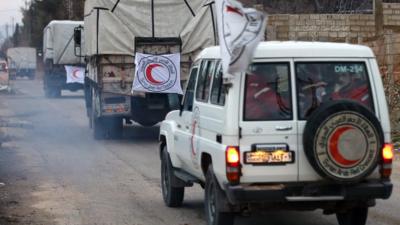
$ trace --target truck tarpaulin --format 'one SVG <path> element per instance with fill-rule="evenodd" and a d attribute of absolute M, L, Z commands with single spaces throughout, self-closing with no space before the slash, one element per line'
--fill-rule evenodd
<path fill-rule="evenodd" d="M 159 38 L 168 37 L 180 37 L 182 40 L 182 54 L 192 53 L 200 51 L 202 48 L 216 44 L 214 16 L 211 16 L 212 10 L 212 1 L 206 0 L 116 0 L 112 1 L 108 0 L 85 0 L 85 31 L 86 55 L 135 55 L 135 37 L 155 37 Z"/>
<path fill-rule="evenodd" d="M 19 47 L 15 48 L 11 48 L 7 50 L 7 58 L 9 69 L 36 69 L 37 63 L 36 49 L 35 48 L 25 47 Z"/>
<path fill-rule="evenodd" d="M 83 21 L 53 21 L 48 24 L 44 30 L 43 56 L 44 62 L 48 59 L 53 59 L 53 64 L 59 64 L 66 65 L 79 64 L 83 63 L 83 58 L 75 56 L 74 45 L 74 29 L 79 26 L 83 26 Z"/>

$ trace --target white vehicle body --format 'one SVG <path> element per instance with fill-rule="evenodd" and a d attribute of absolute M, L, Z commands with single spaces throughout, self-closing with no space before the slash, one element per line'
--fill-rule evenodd
<path fill-rule="evenodd" d="M 9 72 L 8 68 L 7 63 L 6 61 L 0 59 L 0 91 L 9 90 Z"/>
<path fill-rule="evenodd" d="M 22 77 L 25 76 L 29 77 L 30 79 L 34 79 L 36 73 L 37 65 L 37 53 L 35 48 L 25 47 L 18 47 L 14 48 L 11 48 L 7 50 L 7 59 L 9 67 L 10 79 L 14 79 L 18 76 Z"/>
<path fill-rule="evenodd" d="M 81 21 L 75 21 L 53 20 L 44 28 L 43 39 L 43 59 L 45 66 L 44 85 L 44 89 L 46 97 L 53 98 L 60 97 L 63 89 L 66 89 L 72 91 L 76 91 L 83 88 L 83 84 L 79 83 L 80 82 L 67 83 L 67 76 L 65 66 L 73 66 L 84 67 L 84 58 L 80 56 L 83 54 L 81 48 L 75 48 L 74 35 L 75 29 L 82 28 L 84 23 Z M 84 47 L 84 38 L 82 33 L 81 40 L 81 46 Z"/>
<path fill-rule="evenodd" d="M 178 178 L 185 180 L 185 177 L 192 177 L 187 182 L 197 182 L 208 185 L 206 177 L 208 165 L 212 164 L 212 169 L 219 186 L 225 193 L 230 204 L 237 205 L 254 201 L 301 202 L 307 201 L 314 202 L 345 201 L 347 197 L 336 193 L 329 196 L 305 196 L 301 194 L 297 196 L 283 196 L 279 191 L 274 194 L 278 198 L 266 197 L 268 191 L 260 193 L 259 199 L 252 195 L 254 190 L 280 190 L 287 184 L 318 184 L 331 181 L 316 171 L 307 158 L 306 151 L 303 144 L 305 127 L 308 121 L 304 117 L 300 109 L 300 96 L 297 92 L 301 89 L 298 78 L 299 69 L 300 65 L 320 65 L 331 64 L 340 69 L 344 64 L 365 65 L 367 79 L 370 83 L 370 92 L 367 97 L 372 100 L 371 107 L 382 128 L 384 143 L 391 143 L 389 114 L 379 70 L 373 52 L 367 47 L 347 44 L 329 43 L 287 42 L 263 42 L 256 48 L 252 65 L 275 64 L 285 65 L 288 76 L 286 81 L 281 84 L 287 93 L 288 105 L 291 110 L 286 119 L 257 120 L 245 119 L 246 103 L 245 97 L 246 87 L 246 73 L 233 74 L 233 78 L 226 87 L 228 90 L 224 97 L 224 104 L 215 104 L 212 99 L 215 93 L 220 97 L 221 92 L 213 92 L 215 79 L 211 76 L 211 81 L 204 83 L 207 97 L 203 98 L 193 97 L 192 110 L 188 110 L 187 100 L 191 95 L 186 91 L 181 110 L 170 112 L 162 123 L 160 130 L 161 151 L 167 149 L 171 164 L 175 171 Z M 286 148 L 292 152 L 292 162 L 275 165 L 248 163 L 247 152 L 251 152 L 260 146 Z M 210 47 L 201 52 L 192 66 L 193 79 L 196 83 L 193 96 L 198 94 L 199 82 L 201 71 L 205 70 L 205 65 L 214 61 L 216 68 L 220 59 L 220 47 Z M 240 160 L 239 171 L 240 181 L 233 185 L 228 178 L 227 148 L 234 145 L 239 151 L 238 156 Z M 378 166 L 362 179 L 371 181 L 381 179 L 380 167 Z M 245 199 L 246 193 L 254 198 Z M 376 198 L 388 198 L 387 194 Z M 219 73 L 217 69 L 212 74 Z M 363 191 L 361 195 L 368 196 Z M 389 197 L 391 192 L 391 183 L 390 185 Z M 183 173 L 187 175 L 177 175 Z"/>
<path fill-rule="evenodd" d="M 9 65 L 9 69 L 32 69 L 36 70 L 37 64 L 37 57 L 36 50 L 35 48 L 25 47 L 17 47 L 15 48 L 11 48 L 7 50 L 7 57 Z"/>
<path fill-rule="evenodd" d="M 74 35 L 74 30 L 76 27 L 83 26 L 83 21 L 60 21 L 54 20 L 49 23 L 44 29 L 43 50 L 43 59 L 45 63 L 48 60 L 52 60 L 54 64 L 59 65 L 68 65 L 81 64 L 84 62 L 82 58 L 75 55 L 74 48 L 74 43 L 73 39 Z"/>

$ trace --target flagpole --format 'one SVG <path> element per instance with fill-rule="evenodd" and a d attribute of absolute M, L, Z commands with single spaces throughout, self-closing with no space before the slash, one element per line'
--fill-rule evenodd
<path fill-rule="evenodd" d="M 154 0 L 151 0 L 151 15 L 152 19 L 151 17 L 152 21 L 152 35 L 153 39 L 155 37 L 154 24 Z"/>

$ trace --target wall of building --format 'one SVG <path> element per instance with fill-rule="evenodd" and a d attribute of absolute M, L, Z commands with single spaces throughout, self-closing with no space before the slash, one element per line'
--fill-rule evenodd
<path fill-rule="evenodd" d="M 268 15 L 267 35 L 267 39 L 272 40 L 296 40 L 345 41 L 355 43 L 359 42 L 359 38 L 372 38 L 377 35 L 375 18 L 375 14 L 302 14 L 298 15 L 280 14 Z M 383 3 L 383 27 L 400 27 L 400 3 Z"/>

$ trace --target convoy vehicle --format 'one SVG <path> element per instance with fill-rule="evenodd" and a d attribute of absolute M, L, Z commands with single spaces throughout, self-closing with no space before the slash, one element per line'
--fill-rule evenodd
<path fill-rule="evenodd" d="M 134 121 L 144 126 L 152 126 L 163 120 L 168 112 L 179 107 L 179 92 L 167 93 L 155 90 L 143 91 L 132 91 L 133 82 L 135 77 L 135 62 L 137 53 L 160 56 L 176 53 L 180 54 L 180 79 L 173 82 L 180 82 L 186 80 L 188 70 L 193 58 L 202 48 L 215 44 L 215 35 L 208 5 L 203 6 L 203 0 L 185 1 L 177 0 L 165 1 L 106 1 L 86 0 L 85 5 L 85 17 L 84 24 L 86 45 L 84 52 L 87 63 L 87 72 L 85 80 L 85 96 L 87 112 L 95 139 L 114 138 L 121 136 L 123 129 L 123 121 Z M 77 39 L 79 39 L 79 31 L 76 31 Z"/>
<path fill-rule="evenodd" d="M 74 31 L 76 27 L 83 26 L 83 21 L 63 21 L 53 20 L 44 28 L 43 53 L 43 59 L 45 66 L 44 81 L 44 89 L 46 97 L 60 97 L 62 89 L 73 91 L 77 91 L 83 88 L 83 84 L 78 82 L 67 83 L 67 76 L 65 66 L 79 66 L 84 67 L 84 61 L 83 57 L 80 57 L 80 52 L 77 52 L 74 45 Z"/>
<path fill-rule="evenodd" d="M 391 173 L 393 154 L 388 108 L 378 66 L 374 54 L 368 47 L 348 44 L 308 42 L 262 42 L 256 49 L 253 61 L 246 72 L 228 75 L 222 73 L 219 47 L 208 47 L 200 53 L 192 66 L 189 80 L 180 110 L 170 112 L 160 126 L 161 187 L 165 204 L 170 207 L 182 206 L 185 188 L 198 182 L 205 190 L 205 214 L 208 225 L 233 224 L 235 213 L 248 213 L 254 210 L 276 210 L 283 209 L 306 210 L 322 209 L 325 214 L 336 214 L 339 225 L 366 225 L 368 209 L 376 204 L 375 199 L 388 199 L 392 193 Z"/>
<path fill-rule="evenodd" d="M 9 90 L 9 74 L 7 62 L 5 60 L 1 60 L 0 58 L 0 91 Z"/>
<path fill-rule="evenodd" d="M 10 79 L 13 80 L 17 78 L 15 77 L 23 77 L 25 76 L 32 80 L 35 78 L 37 66 L 37 55 L 36 50 L 35 48 L 27 47 L 17 47 L 13 48 L 9 48 L 7 51 L 7 62 L 8 60 Z"/>

